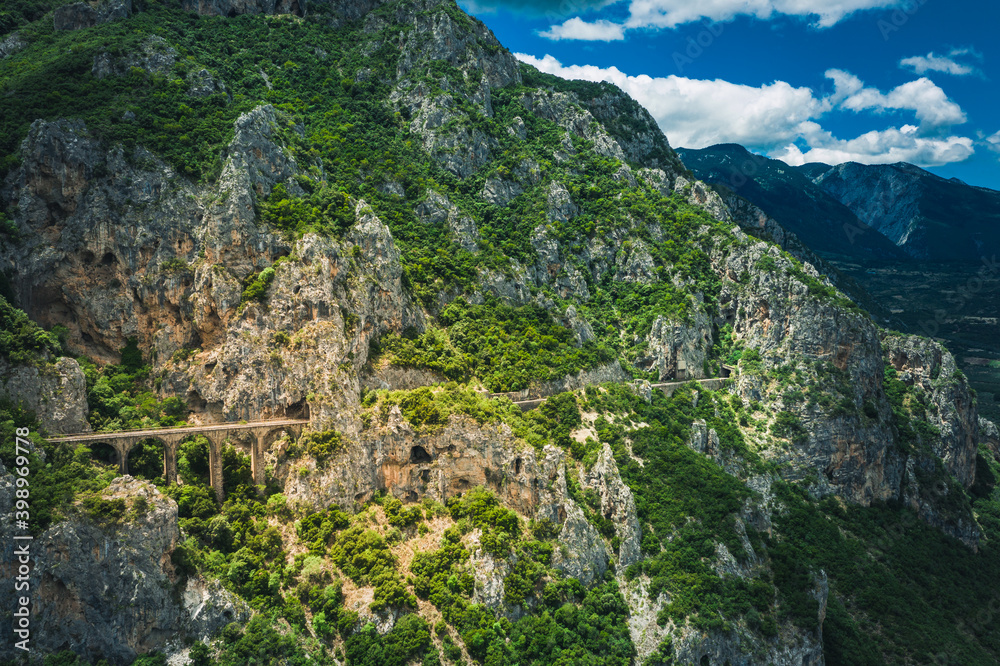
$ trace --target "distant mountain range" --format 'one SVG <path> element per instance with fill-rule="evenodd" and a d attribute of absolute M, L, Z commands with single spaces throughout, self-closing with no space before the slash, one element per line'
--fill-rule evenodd
<path fill-rule="evenodd" d="M 737 144 L 721 144 L 698 150 L 678 149 L 683 161 L 699 179 L 732 190 L 760 207 L 819 254 L 863 260 L 977 261 L 1000 250 L 1000 192 L 969 185 L 957 179 L 944 179 L 906 162 L 889 165 L 867 165 L 848 163 L 834 166 L 814 162 L 795 168 L 781 161 L 755 155 Z"/>

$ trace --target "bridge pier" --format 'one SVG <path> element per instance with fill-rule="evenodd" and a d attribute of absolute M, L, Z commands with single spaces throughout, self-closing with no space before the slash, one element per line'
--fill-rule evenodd
<path fill-rule="evenodd" d="M 128 467 L 128 456 L 130 452 L 138 442 L 138 438 L 130 437 L 132 438 L 121 438 L 109 443 L 116 451 L 118 455 L 118 461 L 119 473 L 123 475 L 129 474 Z"/>
<path fill-rule="evenodd" d="M 209 441 L 209 466 L 210 484 L 214 489 L 218 503 L 222 504 L 224 500 L 223 472 L 222 461 L 222 445 L 228 437 L 228 433 L 224 432 L 209 432 L 205 433 Z"/>
<path fill-rule="evenodd" d="M 256 487 L 264 484 L 266 480 L 264 470 L 264 439 L 268 431 L 260 429 L 255 429 L 250 433 L 252 434 L 251 451 L 251 467 L 253 482 Z"/>
<path fill-rule="evenodd" d="M 128 475 L 128 466 L 127 462 L 128 458 L 128 453 L 131 448 L 132 447 L 124 442 L 120 442 L 113 445 L 117 453 L 119 473 L 122 475 Z"/>
<path fill-rule="evenodd" d="M 270 426 L 253 428 L 251 432 L 253 439 L 251 450 L 251 465 L 253 481 L 256 486 L 261 486 L 266 483 L 265 464 L 265 453 L 277 439 L 287 432 L 290 436 L 298 436 L 302 431 L 302 426 L 284 426 L 277 428 Z"/>
<path fill-rule="evenodd" d="M 164 477 L 168 486 L 177 484 L 177 446 L 164 443 Z"/>
<path fill-rule="evenodd" d="M 175 435 L 165 434 L 155 438 L 163 444 L 164 477 L 167 485 L 176 485 L 178 476 L 177 459 L 179 445 L 186 435 Z"/>

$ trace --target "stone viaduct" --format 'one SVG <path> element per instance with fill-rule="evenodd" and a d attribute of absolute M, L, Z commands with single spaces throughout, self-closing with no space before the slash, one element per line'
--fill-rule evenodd
<path fill-rule="evenodd" d="M 307 419 L 286 419 L 242 423 L 237 422 L 173 428 L 163 428 L 97 433 L 82 433 L 52 437 L 48 441 L 55 443 L 107 443 L 116 451 L 119 469 L 122 474 L 128 474 L 128 454 L 139 441 L 153 438 L 162 443 L 164 451 L 164 476 L 168 485 L 177 483 L 177 454 L 180 443 L 190 435 L 203 435 L 209 440 L 209 460 L 210 482 L 220 503 L 224 498 L 222 462 L 222 445 L 228 439 L 241 434 L 249 434 L 253 440 L 250 446 L 252 476 L 255 484 L 263 484 L 265 480 L 263 458 L 267 448 L 285 432 L 298 437 L 304 427 L 311 422 Z M 722 377 L 697 380 L 668 382 L 648 385 L 649 390 L 662 390 L 668 397 L 686 383 L 695 383 L 711 390 L 721 390 L 735 369 L 724 365 L 722 369 Z M 507 397 L 525 411 L 537 408 L 547 397 L 526 389 L 518 392 L 492 393 L 491 397 Z"/>
<path fill-rule="evenodd" d="M 266 449 L 285 432 L 298 436 L 304 426 L 310 422 L 306 419 L 286 419 L 243 423 L 227 423 L 175 428 L 162 428 L 100 433 L 83 433 L 52 437 L 48 441 L 55 443 L 106 443 L 116 450 L 119 470 L 122 474 L 128 474 L 128 453 L 141 440 L 154 439 L 162 443 L 164 452 L 164 476 L 168 484 L 175 484 L 177 480 L 177 454 L 180 442 L 193 435 L 203 435 L 209 440 L 209 464 L 210 482 L 220 503 L 223 499 L 222 445 L 228 439 L 243 434 L 249 435 L 251 440 L 250 448 L 252 476 L 255 484 L 263 484 L 265 480 L 263 459 Z"/>

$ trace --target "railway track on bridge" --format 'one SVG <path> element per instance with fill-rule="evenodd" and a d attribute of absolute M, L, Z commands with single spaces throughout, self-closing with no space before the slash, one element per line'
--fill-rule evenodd
<path fill-rule="evenodd" d="M 51 443 L 82 444 L 96 442 L 109 444 L 117 452 L 119 469 L 122 474 L 128 474 L 128 455 L 132 448 L 142 440 L 155 439 L 162 443 L 164 450 L 164 476 L 168 484 L 177 483 L 177 455 L 180 442 L 193 435 L 203 435 L 209 440 L 209 460 L 210 482 L 220 502 L 223 498 L 222 445 L 232 435 L 248 434 L 253 438 L 250 447 L 252 473 L 255 484 L 264 484 L 264 452 L 284 432 L 299 433 L 310 423 L 310 419 L 273 419 L 248 422 L 231 422 L 177 427 L 151 428 L 105 432 L 89 432 L 60 435 L 48 438 Z M 650 389 L 662 391 L 669 396 L 680 387 L 693 383 L 715 390 L 723 387 L 726 377 L 650 384 Z M 512 400 L 523 412 L 538 408 L 550 396 L 538 396 L 530 399 Z M 491 394 L 491 397 L 526 397 L 524 392 Z"/>

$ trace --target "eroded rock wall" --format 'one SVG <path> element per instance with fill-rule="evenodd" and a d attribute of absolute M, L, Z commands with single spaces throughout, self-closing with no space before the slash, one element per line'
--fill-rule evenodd
<path fill-rule="evenodd" d="M 217 584 L 195 578 L 179 581 L 170 558 L 180 539 L 176 504 L 148 483 L 125 476 L 117 479 L 101 495 L 106 499 L 122 499 L 137 515 L 116 526 L 101 526 L 82 512 L 50 528 L 30 543 L 33 567 L 29 579 L 33 602 L 31 622 L 32 650 L 48 655 L 69 648 L 88 659 L 107 659 L 114 664 L 128 664 L 138 655 L 162 647 L 166 640 L 210 635 L 229 622 L 243 622 L 251 615 L 246 604 Z M 0 465 L 0 507 L 9 506 L 13 488 L 10 475 Z M 13 580 L 17 563 L 11 548 L 7 548 L 0 562 L 4 580 Z M 0 633 L 4 640 L 0 657 L 13 658 L 16 652 L 7 622 Z M 16 608 L 13 585 L 0 589 L 0 601 L 4 608 Z M 11 544 L 9 526 L 2 527 L 4 539 Z M 137 509 L 137 501 L 144 503 L 145 509 Z"/>

